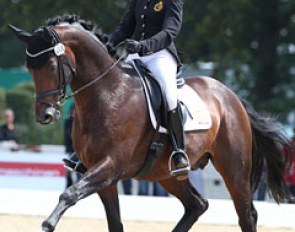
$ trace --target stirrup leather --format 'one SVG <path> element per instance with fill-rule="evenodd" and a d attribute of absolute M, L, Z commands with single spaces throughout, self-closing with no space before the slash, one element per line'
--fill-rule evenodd
<path fill-rule="evenodd" d="M 177 150 L 172 152 L 169 158 L 168 164 L 168 168 L 169 172 L 172 176 L 176 176 L 180 175 L 185 174 L 189 171 L 190 171 L 191 168 L 190 161 L 187 155 L 184 151 L 181 150 Z M 184 155 L 187 161 L 188 161 L 188 165 L 187 166 L 182 168 L 172 169 L 172 160 L 174 155 L 181 153 L 182 153 L 183 157 Z"/>

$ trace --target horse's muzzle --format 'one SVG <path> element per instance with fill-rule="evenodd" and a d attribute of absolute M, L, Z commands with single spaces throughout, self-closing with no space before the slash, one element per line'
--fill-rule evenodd
<path fill-rule="evenodd" d="M 44 118 L 43 116 L 42 120 L 37 120 L 42 124 L 48 124 L 57 122 L 60 118 L 60 111 L 57 109 L 53 107 L 49 107 L 45 109 Z"/>

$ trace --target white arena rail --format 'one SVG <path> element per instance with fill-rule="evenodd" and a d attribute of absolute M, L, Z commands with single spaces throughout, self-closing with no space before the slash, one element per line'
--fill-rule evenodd
<path fill-rule="evenodd" d="M 45 217 L 49 215 L 57 203 L 59 196 L 65 185 L 65 172 L 61 160 L 65 155 L 63 146 L 42 146 L 39 153 L 27 151 L 12 152 L 8 150 L 0 150 L 0 214 L 25 215 L 40 215 Z M 237 216 L 231 200 L 226 200 L 229 196 L 221 178 L 210 163 L 200 176 L 195 173 L 191 173 L 190 179 L 207 198 L 223 198 L 223 200 L 209 200 L 209 208 L 199 220 L 200 223 L 207 224 L 236 225 L 238 224 Z M 183 208 L 179 201 L 173 197 L 146 197 L 133 195 L 129 196 L 120 195 L 120 199 L 122 218 L 126 220 L 153 221 L 168 221 L 177 222 L 181 217 L 183 213 Z M 255 206 L 258 211 L 258 224 L 269 227 L 282 227 L 295 228 L 295 205 L 282 204 L 278 205 L 268 200 L 267 202 L 255 202 Z M 65 216 L 93 218 L 105 219 L 105 213 L 101 202 L 97 195 L 93 195 L 81 201 L 67 211 Z M 122 186 L 119 185 L 119 192 L 122 192 Z M 133 191 L 134 195 L 138 192 Z"/>
<path fill-rule="evenodd" d="M 120 199 L 122 218 L 125 220 L 148 221 L 168 221 L 177 222 L 183 214 L 183 208 L 179 201 L 173 197 L 154 197 L 132 196 L 127 196 L 121 195 Z M 31 215 L 40 215 L 45 217 L 49 215 L 57 203 L 60 192 L 54 191 L 39 191 L 29 190 L 7 189 L 0 189 L 0 214 Z M 295 212 L 295 205 L 285 204 L 278 205 L 274 203 L 266 202 L 255 202 L 255 206 L 259 213 L 258 225 L 270 227 L 278 227 L 295 228 L 295 222 L 294 218 Z M 209 200 L 210 207 L 199 220 L 199 223 L 205 224 L 226 225 L 237 225 L 238 219 L 231 200 Z M 97 195 L 92 195 L 72 207 L 66 212 L 65 216 L 70 217 L 92 218 L 105 219 L 105 213 L 101 202 Z"/>

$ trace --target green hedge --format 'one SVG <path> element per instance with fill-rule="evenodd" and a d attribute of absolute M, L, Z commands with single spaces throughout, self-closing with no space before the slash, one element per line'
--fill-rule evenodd
<path fill-rule="evenodd" d="M 26 144 L 63 144 L 63 120 L 60 120 L 57 124 L 43 126 L 36 123 L 35 119 L 34 114 L 35 109 L 34 88 L 33 84 L 25 82 L 17 85 L 12 89 L 6 92 L 6 106 L 13 109 L 15 112 L 15 122 L 19 129 L 21 138 L 21 143 Z"/>
<path fill-rule="evenodd" d="M 24 90 L 18 89 L 14 89 L 7 91 L 6 103 L 7 107 L 14 109 L 16 122 L 21 123 L 27 123 L 31 124 L 33 121 L 33 113 L 32 115 L 33 109 L 34 99 L 32 94 L 29 92 Z"/>

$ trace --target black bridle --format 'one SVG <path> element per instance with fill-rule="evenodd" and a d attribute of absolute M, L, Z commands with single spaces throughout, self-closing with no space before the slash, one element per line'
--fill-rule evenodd
<path fill-rule="evenodd" d="M 68 58 L 65 54 L 65 48 L 56 32 L 50 27 L 45 28 L 49 33 L 53 40 L 53 47 L 51 47 L 40 52 L 33 54 L 29 53 L 26 49 L 26 55 L 32 58 L 36 58 L 41 55 L 48 52 L 54 52 L 55 56 L 57 57 L 58 67 L 58 87 L 57 89 L 36 93 L 36 101 L 37 101 L 41 102 L 50 106 L 50 107 L 59 108 L 60 104 L 65 101 L 66 93 L 66 87 L 70 79 L 74 78 L 76 74 L 75 68 L 73 67 Z M 52 95 L 57 95 L 57 101 L 50 101 L 44 99 L 49 96 L 54 96 Z M 64 66 L 68 67 L 70 71 L 70 77 L 66 78 L 65 69 L 64 71 Z"/>
<path fill-rule="evenodd" d="M 53 39 L 53 46 L 38 53 L 32 54 L 27 51 L 26 52 L 27 55 L 32 58 L 36 58 L 41 55 L 47 52 L 53 52 L 57 58 L 58 64 L 58 75 L 59 81 L 58 88 L 53 90 L 45 91 L 40 93 L 36 93 L 36 101 L 38 101 L 48 105 L 51 107 L 58 108 L 67 100 L 72 97 L 76 95 L 96 82 L 101 79 L 105 76 L 117 65 L 127 56 L 124 54 L 115 62 L 112 65 L 91 81 L 78 89 L 67 95 L 66 92 L 66 87 L 69 83 L 76 75 L 75 69 L 72 65 L 65 53 L 65 47 L 62 43 L 58 35 L 51 27 L 47 27 L 48 32 L 49 32 Z M 43 98 L 50 96 L 54 96 L 52 95 L 57 95 L 57 101 L 53 102 L 48 101 Z M 64 67 L 65 64 L 70 70 L 71 74 L 71 78 L 66 78 Z"/>

